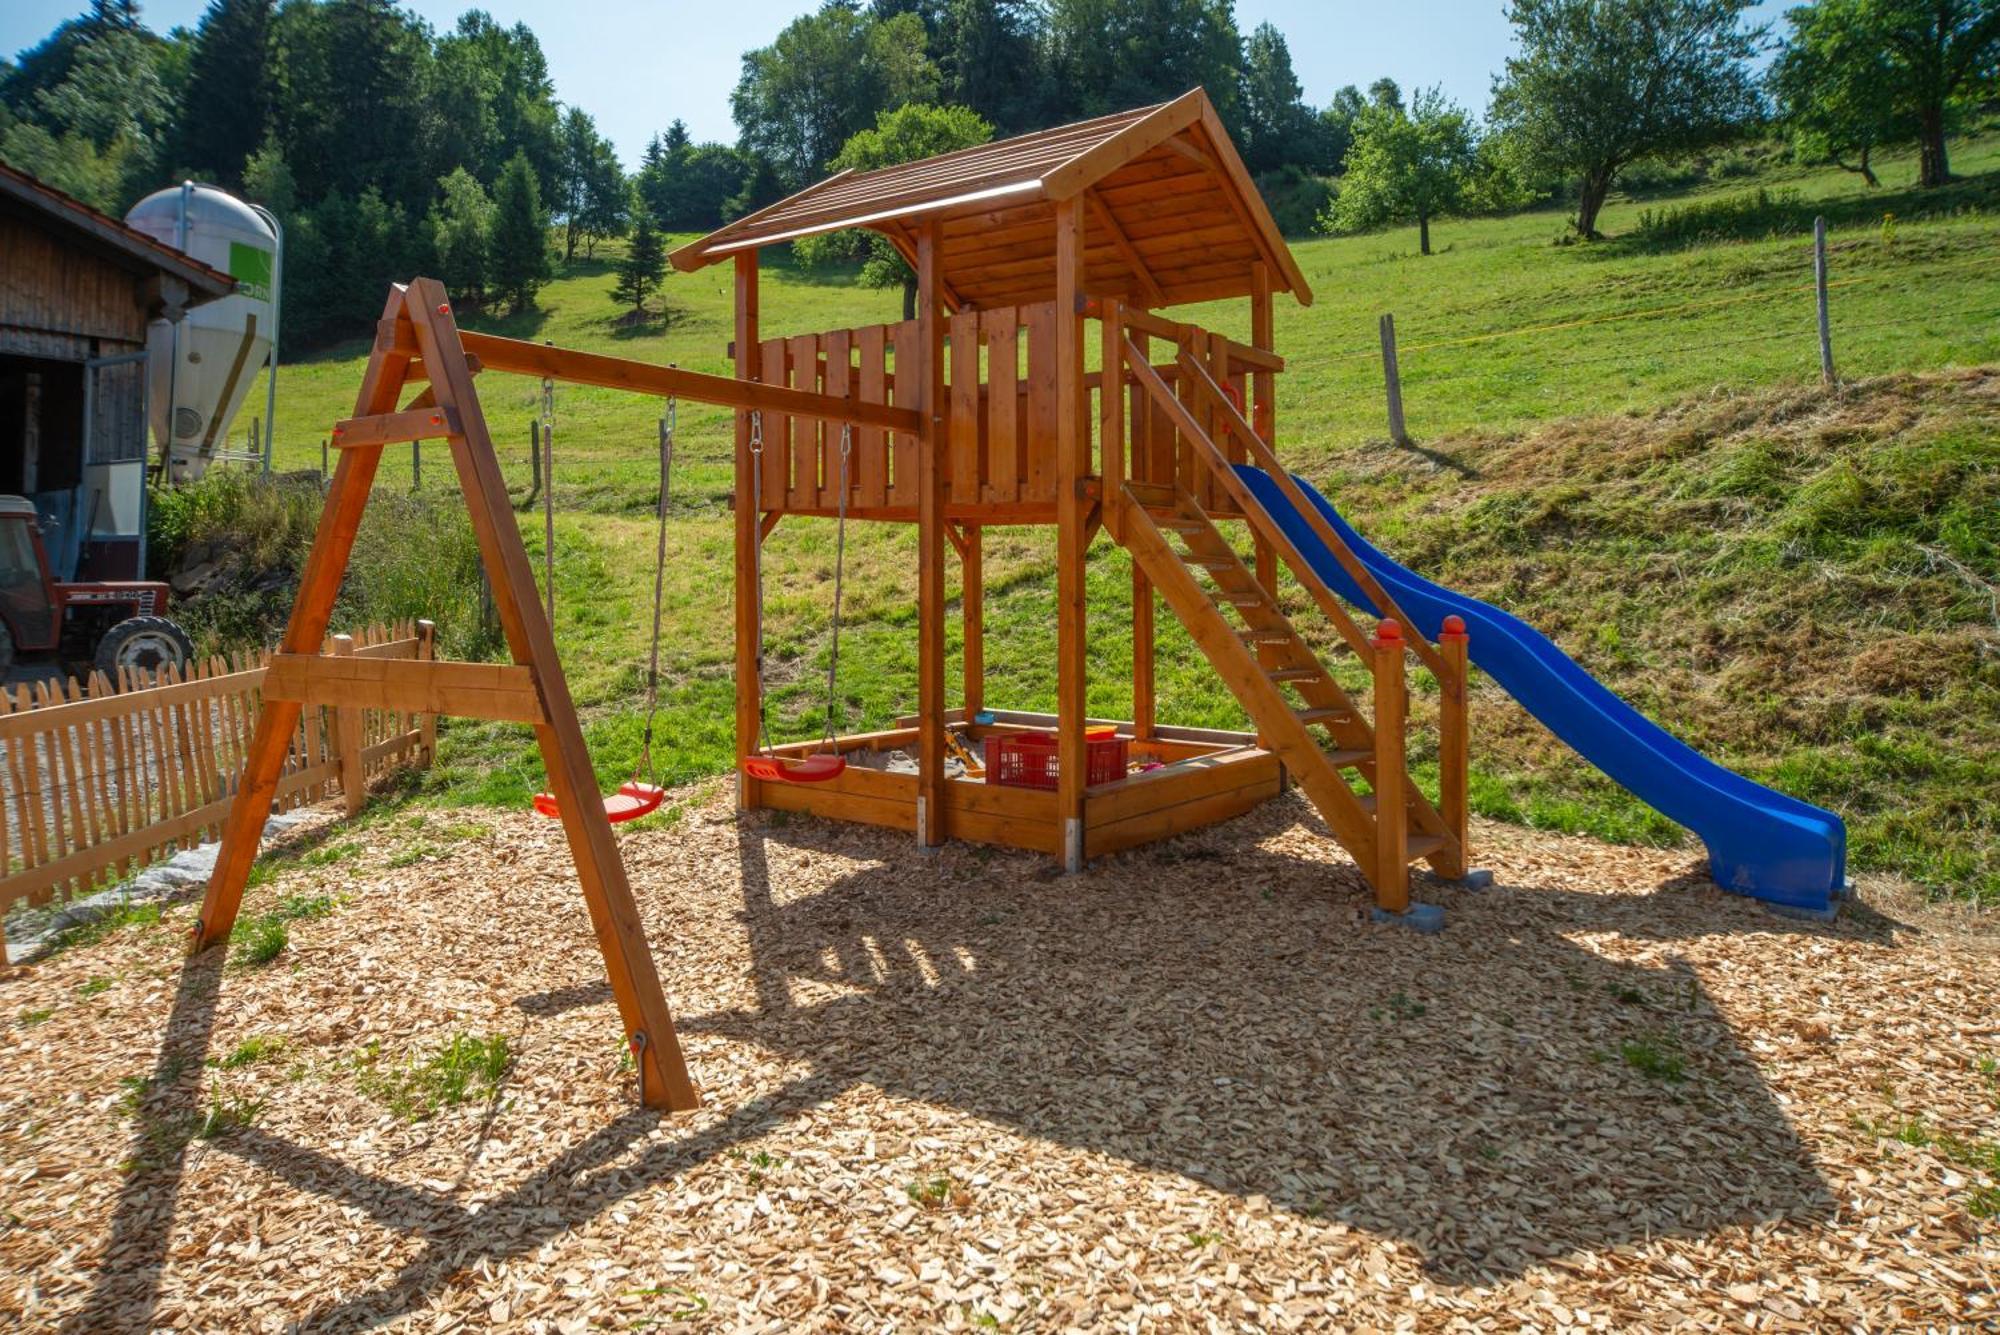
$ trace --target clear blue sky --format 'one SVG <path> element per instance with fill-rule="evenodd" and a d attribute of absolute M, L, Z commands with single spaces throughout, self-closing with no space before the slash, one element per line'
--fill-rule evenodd
<path fill-rule="evenodd" d="M 590 112 L 630 167 L 649 137 L 678 116 L 698 139 L 735 140 L 727 102 L 745 50 L 767 45 L 792 17 L 817 7 L 811 0 L 496 0 L 477 6 L 466 0 L 404 0 L 437 27 L 446 28 L 467 8 L 483 7 L 505 24 L 523 20 L 535 31 L 550 61 L 558 97 Z M 1476 113 L 1484 112 L 1491 80 L 1511 48 L 1500 0 L 1237 0 L 1237 23 L 1245 33 L 1267 19 L 1285 32 L 1308 101 L 1319 106 L 1343 83 L 1364 86 L 1385 73 L 1408 89 L 1435 84 Z M 86 8 L 79 0 L 0 0 L 0 51 L 15 52 L 38 41 L 62 19 Z M 150 0 L 141 10 L 149 25 L 161 31 L 197 22 L 207 0 Z M 1764 0 L 1757 10 L 1759 21 L 1779 23 L 1786 0 Z"/>

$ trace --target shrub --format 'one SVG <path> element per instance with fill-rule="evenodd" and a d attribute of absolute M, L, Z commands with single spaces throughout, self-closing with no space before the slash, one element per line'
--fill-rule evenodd
<path fill-rule="evenodd" d="M 1648 249 L 1678 249 L 1724 241 L 1762 239 L 1799 230 L 1810 208 L 1795 189 L 1772 191 L 1760 187 L 1754 194 L 1740 194 L 1642 212 L 1632 238 Z"/>

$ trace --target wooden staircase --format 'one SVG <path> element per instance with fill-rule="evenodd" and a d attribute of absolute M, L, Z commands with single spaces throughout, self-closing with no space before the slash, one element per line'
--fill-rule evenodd
<path fill-rule="evenodd" d="M 1402 819 L 1380 820 L 1375 793 L 1359 794 L 1350 780 L 1358 776 L 1379 792 L 1376 731 L 1191 495 L 1179 486 L 1130 482 L 1124 484 L 1123 542 L 1256 724 L 1265 745 L 1277 753 L 1340 842 L 1367 873 L 1381 906 L 1398 912 L 1408 904 L 1407 863 L 1423 859 L 1454 866 L 1462 855 L 1441 816 L 1402 769 L 1390 781 L 1402 791 Z M 1383 856 L 1384 828 L 1402 847 L 1399 860 Z"/>

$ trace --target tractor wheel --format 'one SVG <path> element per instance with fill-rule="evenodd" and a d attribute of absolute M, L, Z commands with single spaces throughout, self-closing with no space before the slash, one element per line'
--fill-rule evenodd
<path fill-rule="evenodd" d="M 136 616 L 113 625 L 100 640 L 94 653 L 93 666 L 115 683 L 121 666 L 134 674 L 152 675 L 168 667 L 185 668 L 193 657 L 193 646 L 185 631 L 172 620 L 156 616 Z"/>
<path fill-rule="evenodd" d="M 4 621 L 0 621 L 0 686 L 4 686 L 7 677 L 13 665 L 16 654 L 14 641 L 10 630 Z"/>

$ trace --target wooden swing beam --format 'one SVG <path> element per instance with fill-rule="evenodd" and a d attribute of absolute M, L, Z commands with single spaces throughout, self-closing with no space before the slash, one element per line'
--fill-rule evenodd
<path fill-rule="evenodd" d="M 676 372 L 635 385 L 633 374 L 600 364 L 640 365 L 460 333 L 441 283 L 419 277 L 390 293 L 353 417 L 343 424 L 342 448 L 282 644 L 267 678 L 264 702 L 223 831 L 221 847 L 193 933 L 194 952 L 224 943 L 231 934 L 303 704 L 324 703 L 442 713 L 532 724 L 637 1070 L 643 1104 L 672 1111 L 696 1108 L 700 1098 L 689 1076 L 558 657 L 472 378 L 471 344 L 481 344 L 478 361 L 489 370 L 521 369 L 598 383 L 702 397 L 695 387 L 737 382 Z M 411 433 L 447 439 L 513 663 L 505 665 L 322 657 L 320 651 L 385 443 L 409 439 Z M 397 407 L 403 388 L 419 374 L 431 384 L 406 410 Z"/>
<path fill-rule="evenodd" d="M 702 401 L 732 408 L 880 428 L 912 434 L 920 432 L 922 417 L 916 410 L 729 377 L 467 331 L 459 331 L 460 346 L 485 370 L 521 374 L 563 382 Z M 376 351 L 414 357 L 421 355 L 407 322 L 386 320 L 379 327 Z M 425 361 L 412 360 L 404 378 L 415 383 L 430 378 Z M 424 414 L 410 412 L 411 425 L 418 425 Z M 391 438 L 404 442 L 414 437 L 406 433 Z"/>

